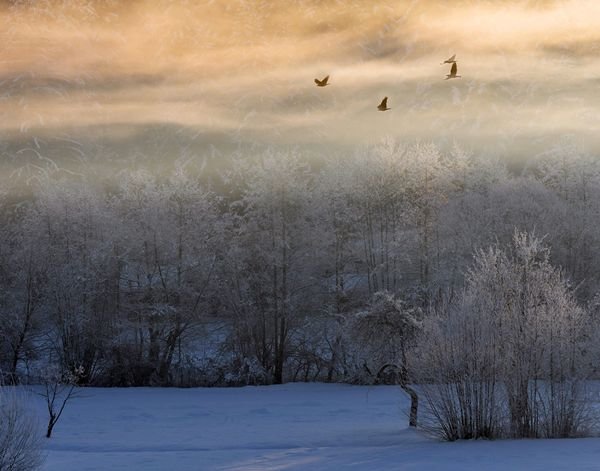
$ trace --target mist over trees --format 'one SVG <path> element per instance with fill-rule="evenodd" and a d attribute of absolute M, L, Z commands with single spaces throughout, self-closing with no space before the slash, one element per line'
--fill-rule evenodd
<path fill-rule="evenodd" d="M 465 414 L 478 418 L 461 429 L 440 431 L 449 438 L 504 435 L 537 436 L 569 435 L 577 426 L 572 415 L 562 414 L 578 393 L 577 382 L 595 373 L 594 338 L 600 259 L 600 161 L 569 148 L 550 150 L 516 175 L 500 162 L 469 155 L 458 146 L 445 153 L 432 144 L 405 144 L 389 139 L 342 156 L 328 156 L 318 164 L 294 150 L 268 150 L 257 156 L 236 157 L 218 177 L 202 176 L 202 166 L 182 163 L 166 176 L 139 170 L 119 173 L 111 185 L 88 178 L 42 177 L 30 182 L 33 197 L 16 201 L 5 191 L 0 198 L 0 367 L 8 381 L 26 381 L 41 363 L 48 362 L 65 371 L 80 371 L 80 385 L 132 386 L 145 385 L 242 385 L 297 381 L 396 382 L 408 388 L 414 383 L 474 386 Z M 423 396 L 434 414 L 445 400 L 461 402 L 465 390 L 438 390 L 430 385 Z M 548 381 L 560 389 L 561 395 L 545 396 L 535 381 Z M 508 410 L 498 410 L 496 398 L 506 397 Z M 439 423 L 449 418 L 437 411 Z M 490 418 L 504 413 L 505 421 Z"/>

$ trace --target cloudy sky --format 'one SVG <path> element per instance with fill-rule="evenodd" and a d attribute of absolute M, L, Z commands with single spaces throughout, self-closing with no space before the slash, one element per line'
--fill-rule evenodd
<path fill-rule="evenodd" d="M 197 0 L 16 0 L 0 2 L 0 139 L 18 143 L 17 147 L 5 146 L 5 151 L 22 157 L 44 148 L 41 143 L 58 138 L 72 146 L 91 136 L 100 135 L 118 152 L 148 138 L 148 130 L 167 129 L 160 153 L 179 152 L 178 136 L 201 148 L 250 142 L 341 150 L 388 136 L 448 143 L 455 140 L 468 149 L 519 158 L 538 152 L 563 138 L 573 139 L 587 149 L 600 150 L 600 10 L 600 2 L 593 0 L 520 1 L 426 0 L 377 1 L 373 0 Z M 439 63 L 456 53 L 461 80 L 443 81 L 449 67 Z M 313 78 L 331 75 L 329 87 L 316 88 Z M 380 114 L 375 107 L 385 95 L 392 110 Z"/>

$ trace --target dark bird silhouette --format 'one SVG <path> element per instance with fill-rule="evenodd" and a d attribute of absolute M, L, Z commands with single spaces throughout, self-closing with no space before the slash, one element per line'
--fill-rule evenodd
<path fill-rule="evenodd" d="M 328 85 L 328 83 L 329 75 L 320 80 L 316 78 L 315 77 L 314 81 L 318 87 L 324 87 Z"/>
<path fill-rule="evenodd" d="M 387 107 L 387 103 L 388 97 L 384 97 L 384 98 L 381 103 L 377 107 L 379 111 L 386 111 L 390 109 L 392 109 Z"/>
<path fill-rule="evenodd" d="M 450 72 L 450 74 L 447 74 L 445 80 L 456 78 L 461 78 L 461 76 L 459 75 L 457 75 L 457 64 L 455 61 L 452 65 Z"/>
<path fill-rule="evenodd" d="M 455 57 L 456 59 L 456 54 L 454 54 L 448 59 L 441 63 L 441 65 L 446 64 L 446 63 L 451 64 L 456 62 Z"/>

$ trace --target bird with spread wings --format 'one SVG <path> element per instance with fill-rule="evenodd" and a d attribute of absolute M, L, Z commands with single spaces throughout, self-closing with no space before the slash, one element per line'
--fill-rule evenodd
<path fill-rule="evenodd" d="M 315 78 L 314 81 L 318 87 L 324 87 L 328 85 L 329 75 L 328 75 L 321 80 Z"/>

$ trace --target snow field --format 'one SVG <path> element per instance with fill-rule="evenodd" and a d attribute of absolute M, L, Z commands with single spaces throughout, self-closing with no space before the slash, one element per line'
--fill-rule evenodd
<path fill-rule="evenodd" d="M 405 415 L 409 402 L 398 387 L 388 386 L 367 387 L 336 384 L 295 384 L 276 386 L 233 388 L 165 389 L 154 388 L 106 389 L 85 388 L 83 396 L 69 404 L 47 445 L 47 460 L 44 469 L 48 471 L 87 470 L 354 470 L 461 470 L 600 470 L 600 439 L 542 440 L 510 440 L 439 443 L 407 428 Z M 45 419 L 42 400 L 37 403 L 41 420 Z"/>

